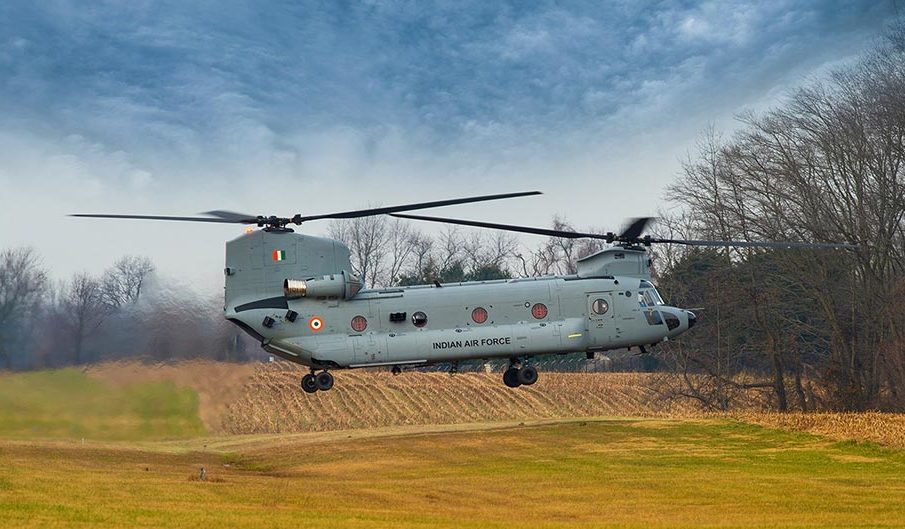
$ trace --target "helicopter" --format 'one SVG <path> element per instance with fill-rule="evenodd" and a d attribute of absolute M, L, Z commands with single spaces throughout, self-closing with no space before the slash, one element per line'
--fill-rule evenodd
<path fill-rule="evenodd" d="M 329 391 L 334 385 L 333 370 L 388 366 L 397 375 L 404 369 L 470 360 L 508 359 L 501 381 L 508 387 L 530 386 L 538 381 L 538 371 L 531 361 L 536 355 L 582 353 L 590 359 L 598 352 L 636 347 L 640 350 L 677 337 L 695 326 L 697 317 L 694 311 L 666 304 L 652 282 L 649 247 L 654 244 L 735 247 L 855 249 L 854 245 L 843 243 L 772 242 L 668 239 L 642 235 L 653 218 L 637 218 L 619 233 L 587 233 L 402 213 L 430 208 L 538 195 L 537 190 L 372 208 L 317 215 L 255 216 L 216 209 L 193 217 L 117 214 L 72 214 L 76 217 L 247 224 L 246 233 L 226 243 L 225 262 L 224 317 L 258 341 L 265 351 L 311 369 L 299 381 L 303 392 Z M 578 260 L 576 274 L 368 289 L 352 271 L 349 248 L 339 240 L 295 233 L 289 226 L 316 220 L 357 218 L 382 214 L 412 220 L 503 230 L 551 237 L 599 239 L 611 246 Z"/>

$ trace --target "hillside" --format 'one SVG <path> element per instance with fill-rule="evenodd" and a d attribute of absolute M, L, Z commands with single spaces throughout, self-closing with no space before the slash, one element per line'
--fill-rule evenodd
<path fill-rule="evenodd" d="M 152 439 L 195 436 L 205 434 L 258 434 L 293 433 L 426 425 L 453 425 L 594 417 L 690 417 L 721 416 L 768 427 L 807 432 L 839 440 L 850 439 L 869 441 L 892 447 L 905 448 L 905 414 L 864 413 L 767 413 L 751 409 L 721 415 L 702 412 L 691 401 L 670 402 L 655 392 L 653 375 L 622 373 L 543 373 L 537 385 L 512 390 L 501 385 L 498 374 L 471 373 L 454 375 L 438 373 L 406 372 L 396 377 L 385 371 L 339 371 L 335 388 L 328 393 L 304 394 L 297 385 L 304 369 L 288 362 L 265 364 L 241 364 L 195 361 L 171 364 L 105 363 L 86 368 L 0 374 L 0 437 L 85 437 L 91 439 Z"/>
<path fill-rule="evenodd" d="M 115 385 L 90 377 L 81 369 L 68 369 L 0 375 L 0 437 L 13 438 L 33 438 L 40 437 L 139 440 L 190 437 L 202 434 L 206 431 L 198 413 L 198 396 L 195 391 L 169 380 L 148 377 L 125 384 Z"/>

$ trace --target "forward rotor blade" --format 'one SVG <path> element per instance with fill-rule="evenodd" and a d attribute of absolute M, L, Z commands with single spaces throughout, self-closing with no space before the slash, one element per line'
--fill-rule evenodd
<path fill-rule="evenodd" d="M 613 234 L 598 234 L 568 231 L 539 228 L 465 220 L 457 219 L 400 214 L 390 214 L 394 217 L 443 223 L 494 229 L 549 236 L 574 239 L 579 238 L 589 238 L 600 239 L 612 242 L 613 238 Z"/>
<path fill-rule="evenodd" d="M 649 217 L 640 217 L 633 220 L 619 236 L 619 239 L 630 240 L 639 238 L 649 224 L 655 218 Z"/>
<path fill-rule="evenodd" d="M 786 248 L 858 249 L 856 245 L 845 243 L 813 243 L 786 241 L 759 242 L 755 241 L 731 241 L 665 239 L 649 237 L 636 237 L 630 238 L 624 235 L 600 234 L 539 228 L 459 219 L 401 214 L 391 214 L 393 217 L 475 227 L 495 229 L 547 236 L 573 239 L 584 238 L 599 239 L 608 242 L 649 245 L 654 244 L 680 244 L 692 246 Z M 651 219 L 646 218 L 637 220 L 630 225 L 630 229 L 641 223 L 642 230 Z M 627 228 L 626 233 L 632 233 Z"/>
<path fill-rule="evenodd" d="M 812 248 L 835 249 L 850 249 L 855 250 L 859 246 L 847 243 L 814 243 L 787 241 L 771 241 L 767 242 L 749 241 L 736 241 L 730 240 L 726 241 L 710 240 L 695 240 L 665 239 L 651 238 L 649 242 L 654 243 L 681 244 L 690 246 L 711 247 L 752 247 L 775 248 Z"/>
<path fill-rule="evenodd" d="M 459 204 L 504 199 L 543 194 L 538 191 L 511 193 L 471 197 L 410 204 L 394 206 L 373 208 L 326 214 L 305 216 L 297 215 L 291 220 L 297 224 L 311 220 L 324 219 L 340 219 L 361 217 L 422 209 Z"/>
<path fill-rule="evenodd" d="M 107 214 L 70 214 L 71 217 L 94 218 L 123 219 L 163 220 L 174 221 L 206 222 L 213 223 L 236 223 L 240 221 L 223 218 L 191 217 L 171 216 L 147 215 L 108 214 Z"/>

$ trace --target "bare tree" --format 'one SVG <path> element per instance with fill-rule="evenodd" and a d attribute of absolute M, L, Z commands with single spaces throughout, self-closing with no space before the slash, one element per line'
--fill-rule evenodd
<path fill-rule="evenodd" d="M 340 240 L 350 248 L 353 271 L 369 286 L 383 286 L 384 267 L 389 244 L 390 232 L 386 216 L 369 216 L 351 219 L 342 219 L 331 221 L 328 228 L 328 232 L 331 237 Z"/>
<path fill-rule="evenodd" d="M 136 302 L 139 298 L 148 275 L 154 272 L 155 268 L 153 263 L 148 257 L 132 256 L 124 256 L 116 261 L 104 274 L 100 285 L 103 302 L 114 309 L 127 304 Z"/>
<path fill-rule="evenodd" d="M 387 261 L 381 283 L 385 286 L 396 285 L 405 270 L 410 267 L 412 261 L 423 254 L 424 243 L 421 234 L 414 229 L 409 222 L 397 218 L 389 222 L 389 231 L 387 245 L 388 250 Z"/>
<path fill-rule="evenodd" d="M 481 231 L 476 231 L 461 240 L 461 248 L 463 263 L 468 279 L 491 279 L 491 276 L 503 276 L 511 277 L 509 266 L 510 259 L 517 253 L 518 242 L 513 234 L 502 231 L 491 232 Z"/>
<path fill-rule="evenodd" d="M 40 259 L 31 247 L 4 249 L 0 254 L 0 358 L 4 367 L 8 369 L 12 367 L 12 353 L 10 349 L 14 338 L 19 332 L 19 325 L 34 309 L 47 287 L 47 273 L 41 266 Z"/>
<path fill-rule="evenodd" d="M 73 350 L 73 361 L 77 364 L 85 362 L 85 346 L 87 339 L 95 333 L 109 313 L 109 309 L 104 303 L 100 281 L 83 272 L 74 275 L 70 283 L 64 287 L 59 310 L 69 332 Z"/>

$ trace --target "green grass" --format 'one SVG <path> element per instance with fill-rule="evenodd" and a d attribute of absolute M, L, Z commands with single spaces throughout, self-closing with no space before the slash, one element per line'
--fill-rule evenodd
<path fill-rule="evenodd" d="M 75 368 L 0 376 L 0 437 L 13 438 L 30 438 L 41 437 L 122 440 L 181 438 L 203 434 L 205 430 L 198 416 L 198 396 L 194 391 L 176 386 L 169 382 L 150 382 L 119 386 L 112 386 L 91 378 Z"/>
<path fill-rule="evenodd" d="M 830 441 L 810 435 L 763 428 L 729 420 L 651 420 L 615 419 L 427 433 L 412 428 L 279 436 L 227 437 L 152 444 L 0 441 L 0 527 L 136 526 L 141 527 L 357 527 L 617 527 L 621 528 L 664 527 L 905 527 L 905 452 L 866 444 Z M 195 481 L 200 465 L 207 469 L 209 481 Z"/>

